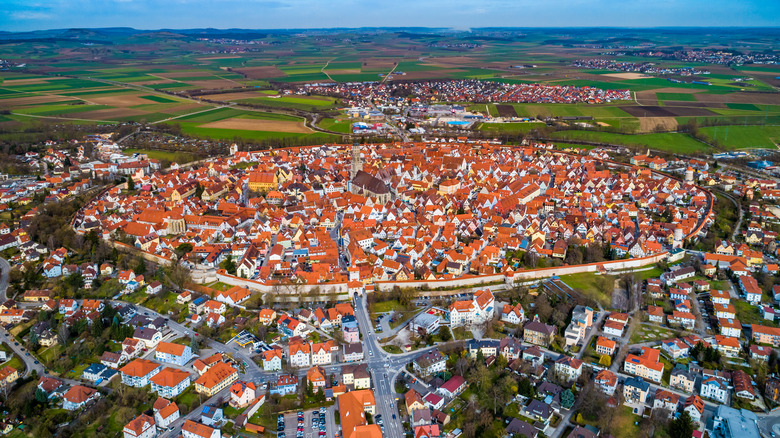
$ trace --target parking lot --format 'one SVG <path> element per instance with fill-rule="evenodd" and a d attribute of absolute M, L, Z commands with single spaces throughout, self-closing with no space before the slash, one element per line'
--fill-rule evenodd
<path fill-rule="evenodd" d="M 320 410 L 311 410 L 303 412 L 303 417 L 297 412 L 293 412 L 284 414 L 284 438 L 316 438 L 320 437 L 333 436 L 333 431 L 327 430 L 325 416 L 320 416 Z M 281 432 L 277 436 L 282 437 Z M 312 421 L 313 417 L 315 420 L 314 424 Z"/>

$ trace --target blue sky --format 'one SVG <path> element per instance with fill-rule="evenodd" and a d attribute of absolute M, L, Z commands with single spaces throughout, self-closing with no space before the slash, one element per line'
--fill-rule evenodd
<path fill-rule="evenodd" d="M 93 28 L 123 26 L 145 29 L 169 28 L 174 29 L 207 27 L 247 29 L 408 26 L 449 27 L 460 29 L 491 26 L 536 27 L 580 27 L 601 26 L 624 27 L 689 26 L 780 26 L 780 0 L 468 0 L 387 0 L 383 1 L 349 0 L 40 0 L 2 0 L 0 8 L 0 30 L 15 31 L 77 27 Z"/>

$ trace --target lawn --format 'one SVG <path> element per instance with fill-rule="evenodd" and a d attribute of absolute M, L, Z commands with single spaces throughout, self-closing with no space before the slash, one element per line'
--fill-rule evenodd
<path fill-rule="evenodd" d="M 221 282 L 218 281 L 208 285 L 209 288 L 214 289 L 220 291 L 226 291 L 232 287 L 234 286 Z"/>
<path fill-rule="evenodd" d="M 643 324 L 631 335 L 630 342 L 632 344 L 664 340 L 675 337 L 675 332 L 665 327 L 655 326 L 651 327 L 647 325 Z"/>
<path fill-rule="evenodd" d="M 188 409 L 186 412 L 190 412 L 192 410 L 196 407 L 200 405 L 200 398 L 199 394 L 194 391 L 194 386 L 190 386 L 182 393 L 177 396 L 174 400 L 179 406 L 186 405 Z M 184 414 L 186 410 L 182 409 L 182 414 Z"/>
<path fill-rule="evenodd" d="M 38 357 L 45 363 L 51 363 L 57 358 L 60 353 L 60 345 L 54 345 L 49 347 L 48 347 L 38 353 Z"/>
<path fill-rule="evenodd" d="M 81 376 L 83 372 L 90 364 L 85 363 L 79 365 L 74 369 L 68 371 L 65 375 L 66 378 L 79 379 Z"/>
<path fill-rule="evenodd" d="M 614 436 L 619 437 L 632 437 L 639 436 L 640 431 L 639 426 L 635 423 L 640 421 L 641 417 L 634 414 L 633 415 L 632 408 L 624 405 L 617 408 L 613 421 L 611 431 Z"/>
<path fill-rule="evenodd" d="M 350 133 L 353 131 L 351 129 L 352 121 L 348 120 L 343 120 L 328 118 L 320 120 L 317 125 L 321 128 L 332 131 L 344 133 Z"/>
<path fill-rule="evenodd" d="M 231 407 L 233 406 L 228 406 L 224 408 L 223 407 L 223 412 L 224 416 L 230 418 L 230 419 L 234 419 L 242 413 L 245 409 L 245 408 L 238 409 Z"/>
<path fill-rule="evenodd" d="M 395 345 L 387 345 L 382 348 L 387 352 L 393 354 L 398 354 L 402 353 L 402 352 L 401 348 Z"/>
<path fill-rule="evenodd" d="M 156 150 L 140 149 L 126 149 L 122 151 L 126 154 L 133 154 L 135 153 L 146 154 L 150 159 L 165 160 L 182 164 L 190 162 L 195 160 L 195 156 L 185 152 L 177 152 Z"/>
<path fill-rule="evenodd" d="M 775 322 L 767 320 L 763 318 L 758 307 L 752 305 L 741 299 L 731 301 L 735 308 L 736 314 L 736 318 L 743 324 L 757 324 L 771 326 L 778 326 Z"/>
<path fill-rule="evenodd" d="M 402 306 L 398 300 L 389 300 L 373 303 L 370 307 L 371 317 L 373 318 L 377 317 L 373 314 L 386 313 L 392 311 L 400 311 L 404 310 L 404 306 Z"/>
<path fill-rule="evenodd" d="M 611 303 L 611 293 L 607 293 L 597 286 L 599 280 L 596 280 L 598 276 L 594 273 L 580 273 L 560 276 L 561 281 L 562 281 L 573 289 L 578 289 L 588 298 L 598 302 L 605 307 L 609 307 Z M 609 276 L 607 277 L 613 281 L 613 277 Z"/>
<path fill-rule="evenodd" d="M 169 311 L 176 309 L 182 311 L 188 307 L 177 303 L 177 294 L 169 291 L 169 292 L 163 294 L 159 297 L 152 297 L 145 301 L 144 305 L 154 310 L 163 315 L 168 314 Z"/>

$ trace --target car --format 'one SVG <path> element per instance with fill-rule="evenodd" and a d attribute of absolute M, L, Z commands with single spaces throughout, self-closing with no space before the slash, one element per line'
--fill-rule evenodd
<path fill-rule="evenodd" d="M 278 425 L 277 431 L 279 432 L 283 432 L 285 429 L 284 425 Z"/>
<path fill-rule="evenodd" d="M 35 364 L 39 364 L 39 361 L 35 360 L 34 362 Z"/>
<path fill-rule="evenodd" d="M 300 417 L 304 416 L 304 412 L 302 411 L 298 411 L 298 416 Z"/>
<path fill-rule="evenodd" d="M 277 434 L 277 438 L 285 438 L 286 436 L 284 432 L 280 432 Z"/>
<path fill-rule="evenodd" d="M 303 431 L 303 427 L 302 426 L 298 426 L 296 430 L 296 431 L 300 432 Z"/>
<path fill-rule="evenodd" d="M 396 418 L 396 414 L 393 414 L 392 417 L 395 421 Z"/>
<path fill-rule="evenodd" d="M 326 408 L 325 407 L 321 407 L 319 411 L 320 413 L 324 414 L 326 412 Z"/>
<path fill-rule="evenodd" d="M 14 345 L 18 346 L 20 344 L 18 342 L 14 342 Z"/>
<path fill-rule="evenodd" d="M 30 353 L 28 352 L 25 353 L 26 356 L 30 356 Z"/>

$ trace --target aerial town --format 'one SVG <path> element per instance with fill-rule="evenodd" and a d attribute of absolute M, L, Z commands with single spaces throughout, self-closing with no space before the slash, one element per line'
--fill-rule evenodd
<path fill-rule="evenodd" d="M 108 133 L 65 144 L 49 143 L 42 152 L 17 157 L 32 169 L 45 169 L 44 178 L 8 178 L 2 182 L 3 207 L 19 220 L 1 227 L 0 243 L 8 264 L 2 280 L 10 282 L 0 311 L 4 388 L 32 395 L 8 395 L 5 428 L 29 427 L 47 436 L 71 418 L 104 418 L 108 404 L 123 406 L 105 421 L 75 422 L 94 435 L 118 421 L 123 437 L 218 437 L 246 433 L 283 437 L 478 436 L 501 420 L 507 435 L 528 437 L 622 435 L 627 430 L 690 430 L 693 436 L 757 436 L 780 419 L 770 414 L 780 400 L 776 347 L 780 347 L 777 220 L 768 201 L 779 196 L 776 180 L 748 177 L 705 160 L 616 153 L 605 149 L 561 150 L 545 143 L 509 146 L 484 141 L 441 139 L 422 143 L 338 144 L 231 153 L 189 165 L 170 164 L 167 168 L 144 154 L 125 154 Z M 722 238 L 713 204 L 713 189 L 747 200 L 749 214 Z M 33 426 L 22 419 L 38 409 L 50 420 Z M 66 204 L 74 214 L 51 224 Z M 67 230 L 42 239 L 47 228 Z"/>
<path fill-rule="evenodd" d="M 425 2 L 136 0 L 62 2 L 7 0 L 0 9 L 0 438 L 780 438 L 780 1 Z"/>

